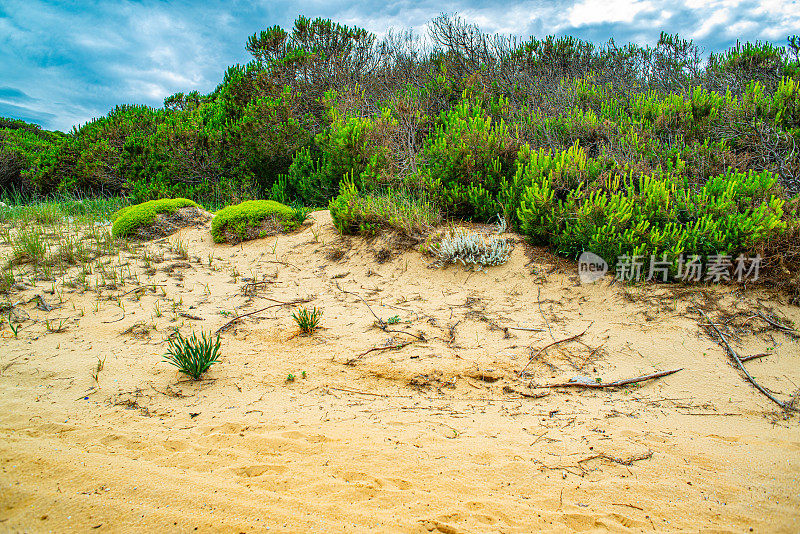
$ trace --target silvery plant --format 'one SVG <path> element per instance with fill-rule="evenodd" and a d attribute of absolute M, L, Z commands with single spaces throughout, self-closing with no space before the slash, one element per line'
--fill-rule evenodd
<path fill-rule="evenodd" d="M 508 259 L 513 248 L 511 241 L 500 236 L 506 229 L 506 222 L 501 216 L 496 233 L 490 234 L 458 228 L 452 229 L 443 237 L 436 250 L 435 255 L 437 259 L 436 264 L 441 265 L 460 263 L 465 266 L 482 267 L 504 264 Z"/>

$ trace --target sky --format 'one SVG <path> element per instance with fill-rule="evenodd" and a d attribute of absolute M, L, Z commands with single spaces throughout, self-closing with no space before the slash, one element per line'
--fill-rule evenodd
<path fill-rule="evenodd" d="M 72 1 L 0 0 L 0 116 L 16 118 L 64 131 L 105 113 L 118 104 L 144 104 L 160 107 L 165 97 L 180 91 L 210 92 L 218 85 L 227 66 L 249 61 L 244 45 L 249 35 L 276 24 L 289 29 L 298 15 L 329 18 L 337 22 L 362 27 L 382 36 L 390 29 L 412 29 L 423 35 L 430 20 L 442 13 L 454 13 L 487 32 L 521 36 L 571 35 L 600 44 L 613 37 L 616 43 L 655 44 L 661 32 L 678 33 L 699 45 L 704 54 L 723 50 L 739 41 L 762 40 L 784 45 L 787 36 L 800 33 L 800 0 L 625 0 L 485 1 L 375 0 L 361 1 L 323 0 L 175 1 Z"/>

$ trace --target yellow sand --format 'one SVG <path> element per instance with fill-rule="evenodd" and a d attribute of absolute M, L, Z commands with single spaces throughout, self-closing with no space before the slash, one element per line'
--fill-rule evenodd
<path fill-rule="evenodd" d="M 96 312 L 97 294 L 65 289 L 60 307 L 47 313 L 31 303 L 19 304 L 37 323 L 26 322 L 17 340 L 4 329 L 0 358 L 0 530 L 38 532 L 541 532 L 608 531 L 799 532 L 800 520 L 800 426 L 747 383 L 700 326 L 701 317 L 689 307 L 700 304 L 712 316 L 763 306 L 800 323 L 800 311 L 776 295 L 730 287 L 623 286 L 606 282 L 579 286 L 574 265 L 517 244 L 508 264 L 481 272 L 429 268 L 430 259 L 410 250 L 379 264 L 375 255 L 390 243 L 338 237 L 326 212 L 314 212 L 314 225 L 293 234 L 231 246 L 212 244 L 208 229 L 188 229 L 175 236 L 188 242 L 189 265 L 167 254 L 151 276 L 132 254 L 128 261 L 140 284 L 153 283 L 162 287 L 107 301 L 136 287 L 134 282 L 105 292 Z M 245 319 L 223 334 L 223 357 L 202 382 L 189 382 L 161 360 L 169 328 L 217 330 L 235 315 L 304 297 L 323 310 L 323 329 L 312 336 L 299 336 L 289 307 L 274 307 Z M 752 375 L 785 400 L 800 387 L 799 342 L 773 330 L 744 335 L 737 347 L 743 354 L 775 353 L 746 364 Z M 682 367 L 675 375 L 616 390 L 530 389 L 527 383 L 548 384 L 583 375 L 608 381 Z M 45 282 L 10 297 L 17 303 L 41 294 L 49 305 L 59 301 Z M 536 357 L 524 381 L 517 374 L 542 346 L 586 331 L 579 340 L 554 346 Z M 400 322 L 383 332 L 362 300 L 338 288 L 360 294 L 383 320 L 397 315 Z M 243 295 L 244 278 L 266 281 L 252 297 Z M 66 319 L 66 331 L 49 333 L 43 319 Z M 767 325 L 744 314 L 740 324 L 757 330 Z M 147 245 L 151 253 L 167 250 L 168 241 Z M 416 341 L 396 350 L 366 350 Z M 94 381 L 98 358 L 105 362 Z"/>

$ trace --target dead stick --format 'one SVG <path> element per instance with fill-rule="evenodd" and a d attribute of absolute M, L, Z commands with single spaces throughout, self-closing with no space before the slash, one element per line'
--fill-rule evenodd
<path fill-rule="evenodd" d="M 603 383 L 602 382 L 596 383 L 571 382 L 533 386 L 531 387 L 542 388 L 569 387 L 590 388 L 603 388 L 618 387 L 637 383 L 670 375 L 679 371 L 683 368 L 673 369 L 674 370 L 663 371 L 628 379 L 618 380 L 613 382 Z"/>
<path fill-rule="evenodd" d="M 635 462 L 651 458 L 653 454 L 653 450 L 648 450 L 647 452 L 624 459 L 616 457 L 603 453 L 597 454 L 578 461 L 579 464 L 595 459 L 601 458 L 621 465 L 630 466 Z"/>
<path fill-rule="evenodd" d="M 767 317 L 766 315 L 759 311 L 756 314 L 769 324 L 774 327 L 795 338 L 800 337 L 800 333 L 794 329 L 776 322 Z"/>
<path fill-rule="evenodd" d="M 744 367 L 741 358 L 735 350 L 731 346 L 725 337 L 719 329 L 702 309 L 695 308 L 698 312 L 704 316 L 716 333 L 729 355 L 735 362 L 750 383 L 763 394 L 783 409 L 788 411 L 792 409 L 789 405 L 779 400 L 757 382 L 755 380 Z"/>
<path fill-rule="evenodd" d="M 404 343 L 392 345 L 383 347 L 374 347 L 352 358 L 348 359 L 345 363 L 347 365 L 352 365 L 358 360 L 370 353 L 373 352 L 391 350 L 398 350 L 408 345 L 413 343 L 413 341 Z"/>
<path fill-rule="evenodd" d="M 281 303 L 272 305 L 241 315 L 239 315 L 218 329 L 214 334 L 220 334 L 224 332 L 234 324 L 234 323 L 243 318 L 249 316 L 259 313 L 271 308 L 289 305 L 293 305 L 305 303 L 309 302 L 313 299 L 305 298 L 307 299 L 299 299 L 294 301 Z"/>
<path fill-rule="evenodd" d="M 770 356 L 770 354 L 768 353 L 758 353 L 760 354 L 755 354 L 747 356 L 742 356 L 741 359 L 742 362 L 746 362 L 755 359 L 763 357 Z"/>
<path fill-rule="evenodd" d="M 154 291 L 156 286 L 157 287 L 167 287 L 163 284 L 146 284 L 148 285 L 141 286 L 128 291 L 122 294 L 115 298 L 120 298 L 125 296 L 131 293 L 142 290 L 146 290 L 147 288 L 152 287 Z"/>
<path fill-rule="evenodd" d="M 555 341 L 547 345 L 542 348 L 534 355 L 530 357 L 529 361 L 522 370 L 518 376 L 523 377 L 525 372 L 532 362 L 542 353 L 547 349 L 552 346 L 571 341 L 581 337 L 586 333 L 586 329 L 582 333 L 563 339 Z"/>
<path fill-rule="evenodd" d="M 408 335 L 415 338 L 420 341 L 424 341 L 423 342 L 427 341 L 424 336 L 425 335 L 417 335 L 409 332 L 403 331 L 394 330 L 385 328 L 381 329 L 386 332 L 402 334 Z"/>
<path fill-rule="evenodd" d="M 525 331 L 536 332 L 542 332 L 545 330 L 543 329 L 531 328 L 515 327 L 511 326 L 507 326 L 501 328 L 507 328 L 505 329 L 516 330 Z"/>
<path fill-rule="evenodd" d="M 368 303 L 358 294 L 354 292 L 348 291 L 343 289 L 339 286 L 338 282 L 335 282 L 335 286 L 341 291 L 347 294 L 353 295 L 360 299 L 368 308 L 372 315 L 373 315 L 380 325 L 381 329 L 385 330 L 387 326 L 385 322 L 381 318 L 376 315 Z"/>

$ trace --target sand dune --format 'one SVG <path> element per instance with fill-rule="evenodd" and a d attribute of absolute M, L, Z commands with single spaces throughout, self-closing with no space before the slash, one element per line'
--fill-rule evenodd
<path fill-rule="evenodd" d="M 11 296 L 31 318 L 17 340 L 7 335 L 0 346 L 0 530 L 39 532 L 540 532 L 609 531 L 797 532 L 800 528 L 800 426 L 745 381 L 702 327 L 695 305 L 738 326 L 742 354 L 770 353 L 746 364 L 753 375 L 780 398 L 788 400 L 800 388 L 800 349 L 797 341 L 752 317 L 751 310 L 769 309 L 800 324 L 800 310 L 765 290 L 742 291 L 740 287 L 623 286 L 606 282 L 579 286 L 574 265 L 518 242 L 508 264 L 475 273 L 458 267 L 430 268 L 430 259 L 414 251 L 399 252 L 390 241 L 340 238 L 325 211 L 312 213 L 313 224 L 291 234 L 230 246 L 213 244 L 207 229 L 186 229 L 173 238 L 187 242 L 188 261 L 173 256 L 166 240 L 146 245 L 154 260 L 148 268 L 140 259 L 141 251 L 122 254 L 141 285 L 156 284 L 137 293 L 134 282 L 103 294 L 65 289 L 59 307 L 49 312 L 36 308 L 35 294 L 56 305 L 46 282 Z M 161 360 L 169 328 L 217 330 L 236 316 L 278 304 L 238 321 L 223 333 L 223 358 L 200 382 L 187 381 Z M 584 377 L 606 382 L 682 367 L 676 374 L 624 388 L 592 390 L 530 387 Z M 299 336 L 289 308 L 279 304 L 300 299 L 323 310 L 323 329 L 311 336 Z M 522 380 L 518 374 L 544 345 L 585 332 L 581 337 L 540 352 Z M 48 332 L 44 318 L 65 320 L 64 332 Z M 387 329 L 378 328 L 373 313 L 384 320 L 397 317 Z M 94 381 L 98 359 L 105 362 Z"/>

